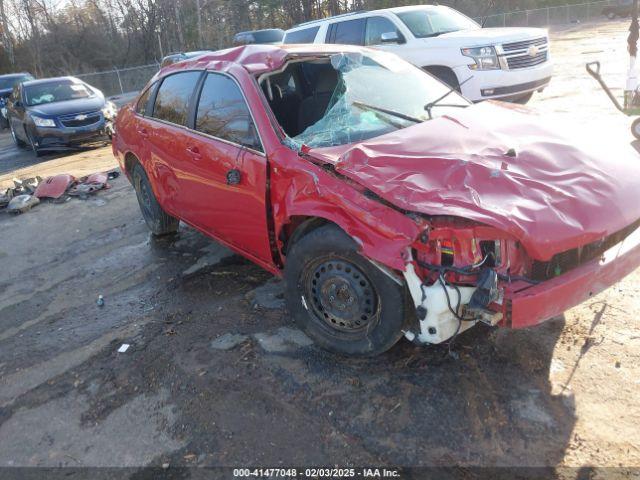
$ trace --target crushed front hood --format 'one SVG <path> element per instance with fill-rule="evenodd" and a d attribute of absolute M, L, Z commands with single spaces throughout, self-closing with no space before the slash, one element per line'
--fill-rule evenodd
<path fill-rule="evenodd" d="M 559 135 L 546 116 L 539 116 L 525 108 L 488 102 L 464 109 L 448 110 L 445 116 L 354 145 L 310 150 L 310 154 L 333 164 L 337 172 L 354 180 L 387 201 L 403 209 L 430 215 L 454 215 L 491 225 L 518 238 L 533 258 L 547 260 L 558 253 L 593 242 L 618 231 L 640 218 L 640 157 L 627 145 L 606 145 L 606 150 L 585 138 L 574 138 Z"/>

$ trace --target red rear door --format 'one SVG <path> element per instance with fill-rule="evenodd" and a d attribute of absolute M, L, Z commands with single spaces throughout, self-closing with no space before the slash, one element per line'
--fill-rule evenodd
<path fill-rule="evenodd" d="M 165 210 L 182 219 L 189 220 L 185 215 L 188 210 L 189 193 L 181 190 L 181 177 L 190 175 L 190 159 L 187 148 L 191 132 L 189 130 L 190 109 L 202 71 L 188 71 L 170 75 L 163 79 L 158 89 L 151 114 L 139 125 L 139 134 L 146 138 L 147 154 L 146 171 L 152 178 L 158 200 Z"/>

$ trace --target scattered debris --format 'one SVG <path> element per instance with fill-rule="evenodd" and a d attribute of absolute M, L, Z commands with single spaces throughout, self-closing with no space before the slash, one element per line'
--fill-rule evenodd
<path fill-rule="evenodd" d="M 63 196 L 71 186 L 76 182 L 76 178 L 68 174 L 62 174 L 51 177 L 48 177 L 45 181 L 41 182 L 36 189 L 34 195 L 39 198 L 48 198 L 57 199 Z"/>
<path fill-rule="evenodd" d="M 0 209 L 5 208 L 9 203 L 13 197 L 13 189 L 6 189 L 4 193 L 0 194 Z"/>
<path fill-rule="evenodd" d="M 12 200 L 22 196 L 31 196 L 36 199 L 50 199 L 57 203 L 65 203 L 72 195 L 85 200 L 90 195 L 100 190 L 110 188 L 108 180 L 117 178 L 121 175 L 117 169 L 107 172 L 91 174 L 78 180 L 74 176 L 67 174 L 61 174 L 50 177 L 43 181 L 39 176 L 22 180 L 13 178 L 14 186 L 0 193 L 0 209 L 11 211 L 9 207 Z M 17 212 L 24 212 L 39 202 L 31 201 L 28 208 L 12 209 Z M 26 201 L 23 199 L 14 205 Z"/>
<path fill-rule="evenodd" d="M 123 343 L 117 351 L 119 353 L 124 353 L 129 349 L 130 345 L 130 344 Z"/>
<path fill-rule="evenodd" d="M 103 295 L 99 295 L 96 303 L 99 307 L 103 307 L 104 305 L 105 304 Z"/>
<path fill-rule="evenodd" d="M 33 195 L 35 192 L 39 184 L 42 182 L 42 178 L 38 176 L 29 178 L 22 180 L 15 178 L 13 179 L 14 185 L 13 192 L 14 196 L 26 194 Z"/>
<path fill-rule="evenodd" d="M 12 198 L 6 207 L 8 212 L 17 213 L 23 213 L 29 210 L 34 206 L 40 203 L 40 200 L 36 197 L 32 195 L 27 194 L 23 194 Z"/>

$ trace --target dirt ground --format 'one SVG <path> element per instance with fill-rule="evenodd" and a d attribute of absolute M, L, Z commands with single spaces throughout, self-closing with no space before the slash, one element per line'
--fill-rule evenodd
<path fill-rule="evenodd" d="M 149 236 L 126 178 L 113 180 L 112 188 L 89 199 L 58 204 L 46 203 L 21 216 L 0 216 L 0 466 L 166 466 L 228 466 L 377 465 L 400 466 L 519 466 L 574 467 L 557 473 L 567 478 L 584 478 L 585 467 L 601 467 L 594 475 L 605 478 L 613 472 L 604 467 L 640 466 L 640 388 L 639 271 L 592 300 L 539 327 L 521 331 L 473 329 L 460 337 L 450 357 L 444 347 L 417 348 L 404 340 L 378 359 L 356 360 L 334 356 L 314 347 L 292 322 L 283 307 L 281 283 L 257 267 L 185 226 L 172 238 L 157 240 Z M 626 21 L 577 26 L 553 33 L 553 50 L 558 70 L 552 86 L 530 104 L 541 111 L 563 115 L 568 126 L 597 129 L 603 142 L 632 142 L 628 119 L 618 114 L 584 69 L 586 61 L 601 59 L 607 79 L 621 85 L 624 78 Z M 62 171 L 78 175 L 115 166 L 107 148 L 37 162 L 12 148 L 5 134 L 0 141 L 0 185 L 15 176 L 44 175 Z M 188 469 L 175 478 L 189 478 L 198 472 Z M 116 351 L 125 343 L 131 345 L 124 354 Z M 105 306 L 95 304 L 99 294 L 104 296 Z M 624 469 L 615 471 L 623 477 L 632 474 Z"/>

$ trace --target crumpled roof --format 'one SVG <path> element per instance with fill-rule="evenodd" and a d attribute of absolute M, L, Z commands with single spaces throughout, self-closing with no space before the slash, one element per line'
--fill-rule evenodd
<path fill-rule="evenodd" d="M 288 58 L 292 56 L 312 56 L 316 54 L 325 55 L 334 53 L 370 51 L 364 47 L 342 45 L 318 44 L 272 45 L 250 44 L 213 52 L 188 60 L 169 65 L 158 72 L 157 76 L 162 76 L 171 71 L 184 69 L 201 68 L 219 69 L 222 65 L 232 63 L 240 65 L 252 74 L 256 74 L 276 70 L 284 65 Z"/>

